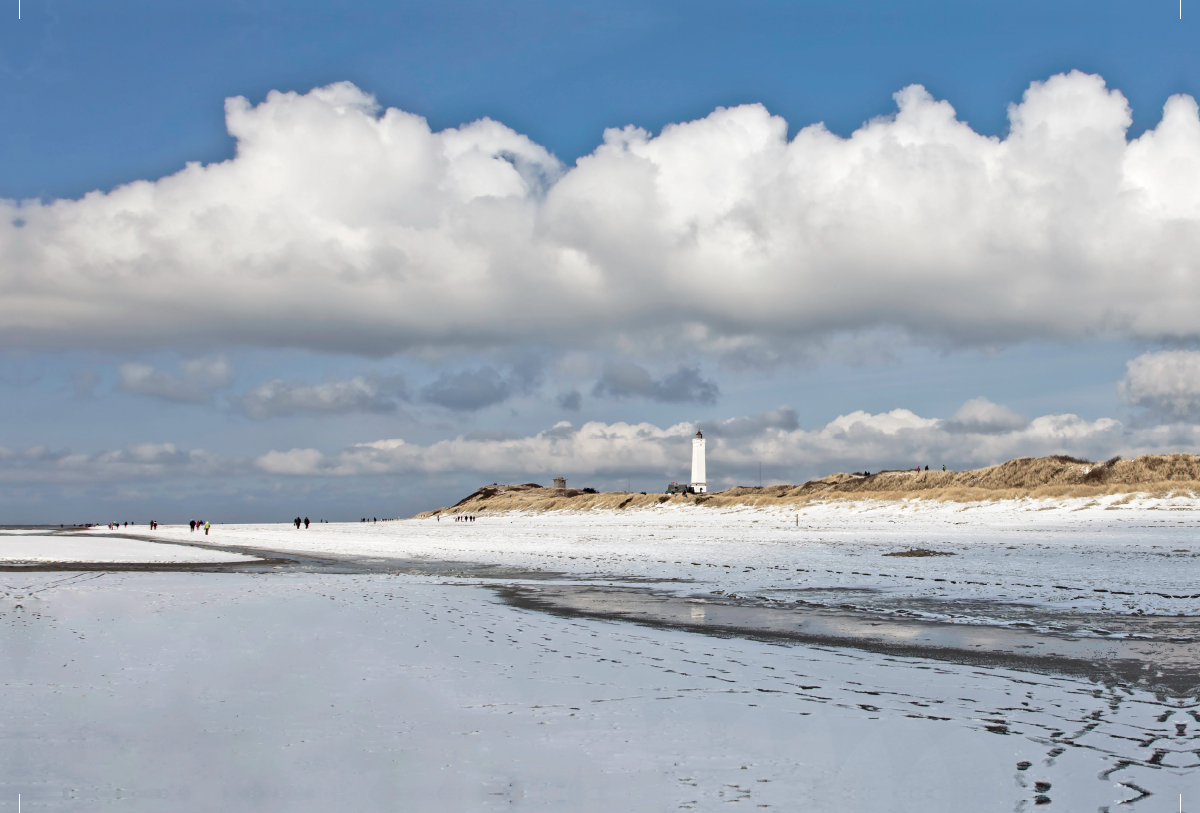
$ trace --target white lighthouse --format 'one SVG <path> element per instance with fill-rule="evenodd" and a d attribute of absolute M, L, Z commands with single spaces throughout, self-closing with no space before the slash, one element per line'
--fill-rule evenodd
<path fill-rule="evenodd" d="M 695 493 L 706 493 L 705 441 L 701 431 L 697 431 L 696 435 L 693 439 L 693 447 L 691 477 L 690 490 Z"/>

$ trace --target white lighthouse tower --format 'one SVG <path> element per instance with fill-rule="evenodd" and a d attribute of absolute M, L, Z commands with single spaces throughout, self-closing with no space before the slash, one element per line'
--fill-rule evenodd
<path fill-rule="evenodd" d="M 690 488 L 695 493 L 706 493 L 705 441 L 701 431 L 697 431 L 696 435 L 693 439 L 693 450 Z"/>

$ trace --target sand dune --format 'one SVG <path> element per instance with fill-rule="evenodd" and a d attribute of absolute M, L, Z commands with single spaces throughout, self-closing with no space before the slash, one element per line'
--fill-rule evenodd
<path fill-rule="evenodd" d="M 692 503 L 721 507 L 738 505 L 759 506 L 793 504 L 832 499 L 924 499 L 963 502 L 1024 498 L 1057 498 L 1125 494 L 1163 495 L 1200 493 L 1200 455 L 1182 454 L 1146 455 L 1131 459 L 1116 458 L 1098 463 L 1062 456 L 1017 459 L 995 466 L 966 471 L 887 471 L 868 474 L 837 473 L 799 485 L 775 485 L 763 487 L 737 487 L 702 495 L 676 495 L 617 492 L 586 493 L 573 489 L 545 488 L 536 484 L 485 486 L 453 506 L 421 513 L 418 517 L 455 514 L 513 511 L 600 510 L 625 510 L 647 508 L 666 503 Z"/>

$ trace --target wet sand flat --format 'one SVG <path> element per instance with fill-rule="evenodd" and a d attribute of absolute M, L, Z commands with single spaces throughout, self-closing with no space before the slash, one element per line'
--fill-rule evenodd
<path fill-rule="evenodd" d="M 0 626 L 6 656 L 0 668 L 8 715 L 0 734 L 4 786 L 25 788 L 25 803 L 38 809 L 76 810 L 117 803 L 123 809 L 323 810 L 334 804 L 352 809 L 727 810 L 729 804 L 848 811 L 1010 810 L 1048 798 L 1064 809 L 1098 809 L 1137 799 L 1159 801 L 1195 791 L 1196 775 L 1185 765 L 1195 704 L 1160 705 L 1153 696 L 1076 678 L 976 667 L 839 648 L 726 638 L 520 609 L 469 583 L 409 575 L 278 572 L 10 574 Z"/>

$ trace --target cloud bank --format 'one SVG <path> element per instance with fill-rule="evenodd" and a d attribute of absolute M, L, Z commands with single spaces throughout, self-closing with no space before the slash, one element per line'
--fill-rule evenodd
<path fill-rule="evenodd" d="M 274 449 L 256 457 L 231 457 L 200 450 L 185 451 L 170 443 L 135 444 L 117 451 L 80 454 L 38 446 L 25 449 L 0 448 L 0 482 L 15 484 L 75 484 L 275 477 L 327 478 L 378 477 L 448 482 L 456 478 L 543 480 L 556 476 L 618 478 L 632 475 L 671 481 L 687 476 L 696 424 L 682 423 L 662 428 L 653 424 L 590 421 L 577 426 L 565 421 L 528 437 L 504 432 L 475 432 L 425 445 L 392 438 L 354 444 L 335 453 L 313 448 Z M 799 428 L 795 410 L 785 406 L 762 413 L 701 424 L 708 442 L 710 485 L 722 487 L 756 479 L 759 462 L 773 481 L 797 482 L 834 472 L 947 465 L 958 470 L 985 466 L 1019 457 L 1064 454 L 1096 460 L 1149 453 L 1200 452 L 1200 424 L 1180 423 L 1135 426 L 1108 417 L 1089 421 L 1072 414 L 1046 415 L 1027 420 L 981 397 L 968 402 L 952 419 L 924 418 L 905 408 L 874 414 L 856 410 L 812 429 Z"/>
<path fill-rule="evenodd" d="M 1013 412 L 980 398 L 969 402 L 953 420 L 924 418 L 904 408 L 874 415 L 858 410 L 811 431 L 797 427 L 795 412 L 786 406 L 757 416 L 740 417 L 705 425 L 711 482 L 729 485 L 761 463 L 779 476 L 797 479 L 850 470 L 950 465 L 953 469 L 983 466 L 1018 457 L 1063 454 L 1097 459 L 1157 452 L 1195 451 L 1200 449 L 1200 426 L 1182 425 L 1132 429 L 1113 419 L 1085 420 L 1073 414 L 1051 415 L 1013 421 Z M 679 424 L 664 428 L 649 424 L 588 422 L 576 427 L 565 421 L 533 436 L 495 438 L 463 436 L 424 446 L 393 439 L 357 444 L 331 455 L 312 448 L 270 452 L 255 459 L 252 464 L 264 473 L 295 476 L 359 476 L 473 473 L 486 477 L 511 476 L 542 477 L 573 475 L 620 476 L 631 473 L 675 478 L 686 474 L 695 424 Z M 975 428 L 967 428 L 963 416 L 981 416 Z"/>
<path fill-rule="evenodd" d="M 897 110 L 842 139 L 815 123 L 787 139 L 787 124 L 758 104 L 720 110 L 653 135 L 635 127 L 607 130 L 599 148 L 568 168 L 530 139 L 488 119 L 434 133 L 418 115 L 378 107 L 371 96 L 345 82 L 301 94 L 273 92 L 257 107 L 240 97 L 226 101 L 226 122 L 237 143 L 235 158 L 70 201 L 0 201 L 0 348 L 136 348 L 174 346 L 198 353 L 240 344 L 376 355 L 528 346 L 652 352 L 672 347 L 765 362 L 838 333 L 884 329 L 947 346 L 991 345 L 1034 338 L 1079 339 L 1102 333 L 1151 339 L 1200 337 L 1200 118 L 1191 96 L 1169 98 L 1160 125 L 1131 141 L 1125 135 L 1132 119 L 1125 98 L 1097 77 L 1074 72 L 1034 83 L 1009 111 L 1010 131 L 1003 139 L 978 134 L 918 85 L 896 93 Z M 168 398 L 184 391 L 133 371 L 127 381 Z"/>
<path fill-rule="evenodd" d="M 40 483 L 83 484 L 222 476 L 245 468 L 244 464 L 199 449 L 186 451 L 170 443 L 141 443 L 128 446 L 120 450 L 86 454 L 72 453 L 67 450 L 55 451 L 40 445 L 20 450 L 0 446 L 0 481 L 17 486 Z"/>

